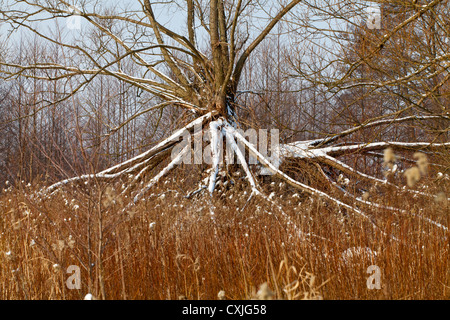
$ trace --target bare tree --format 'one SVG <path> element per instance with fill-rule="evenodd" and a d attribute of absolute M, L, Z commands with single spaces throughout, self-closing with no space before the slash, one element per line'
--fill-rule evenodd
<path fill-rule="evenodd" d="M 333 98 L 353 88 L 362 88 L 360 95 L 400 86 L 395 93 L 404 99 L 388 112 L 375 110 L 354 117 L 358 120 L 335 127 L 339 130 L 313 140 L 289 142 L 280 146 L 281 157 L 285 162 L 291 160 L 308 162 L 332 186 L 339 188 L 326 171 L 330 167 L 359 180 L 386 184 L 399 188 L 383 179 L 360 171 L 339 159 L 355 153 L 372 156 L 389 147 L 395 150 L 442 150 L 450 146 L 448 141 L 359 141 L 342 142 L 364 130 L 413 121 L 438 120 L 448 125 L 448 109 L 435 95 L 448 85 L 449 71 L 448 41 L 437 42 L 439 32 L 447 36 L 445 0 L 405 2 L 401 5 L 410 9 L 388 29 L 364 34 L 371 37 L 366 48 L 344 58 L 331 54 L 325 43 L 315 42 L 314 35 L 320 35 L 342 47 L 348 46 L 348 40 L 343 37 L 349 31 L 341 29 L 343 23 L 362 29 L 353 19 L 355 11 L 346 12 L 340 11 L 346 3 L 354 5 L 355 1 L 334 2 L 306 1 L 297 0 L 268 3 L 248 0 L 227 1 L 223 0 L 164 2 L 152 3 L 148 0 L 140 1 L 140 10 L 128 9 L 98 10 L 99 6 L 80 3 L 76 11 L 67 1 L 9 1 L 2 9 L 2 20 L 15 27 L 31 31 L 47 41 L 67 50 L 70 57 L 67 64 L 54 63 L 50 60 L 25 65 L 6 60 L 1 62 L 1 71 L 5 78 L 21 77 L 50 80 L 64 80 L 71 85 L 60 101 L 68 99 L 99 76 L 113 77 L 153 96 L 157 102 L 152 106 L 134 113 L 111 129 L 106 135 L 114 134 L 137 117 L 171 106 L 179 108 L 189 123 L 143 153 L 102 171 L 63 180 L 47 188 L 46 194 L 66 184 L 95 178 L 108 181 L 133 175 L 130 186 L 166 159 L 168 163 L 142 187 L 134 191 L 134 203 L 140 200 L 150 188 L 179 163 L 191 150 L 190 146 L 180 147 L 180 141 L 186 132 L 193 132 L 196 126 L 206 127 L 210 134 L 212 161 L 208 183 L 201 188 L 213 193 L 221 165 L 222 141 L 226 141 L 239 161 L 251 188 L 251 197 L 262 194 L 262 190 L 250 167 L 240 144 L 269 172 L 292 186 L 311 196 L 318 196 L 372 221 L 360 208 L 376 205 L 344 190 L 342 199 L 293 178 L 284 172 L 238 131 L 242 119 L 239 115 L 248 111 L 237 98 L 244 90 L 240 86 L 248 59 L 281 22 L 286 26 L 292 41 L 305 44 L 300 48 L 311 49 L 311 55 L 305 56 L 298 52 L 298 59 L 293 52 L 286 59 L 291 61 L 293 78 L 302 79 L 302 90 L 311 89 L 313 108 L 318 105 L 316 99 L 320 93 L 328 99 L 328 105 L 333 104 Z M 395 45 L 399 35 L 426 18 L 435 29 L 432 37 L 425 36 L 433 46 L 431 52 L 413 68 L 406 68 L 390 74 L 385 64 L 372 65 L 384 48 Z M 75 12 L 90 28 L 90 33 L 81 33 L 76 42 L 52 38 L 35 26 L 37 22 L 56 20 L 65 17 L 73 18 Z M 158 13 L 173 9 L 186 22 L 182 33 L 160 20 Z M 329 23 L 329 28 L 314 24 L 305 14 L 305 8 Z M 412 96 L 402 91 L 411 81 L 422 82 L 419 92 Z M 176 147 L 181 150 L 170 159 L 171 150 Z M 314 110 L 312 121 L 320 120 Z M 431 99 L 436 107 L 425 106 Z M 433 221 L 428 221 L 442 228 L 447 228 Z M 135 68 L 125 69 L 127 64 L 132 64 Z M 343 198 L 350 195 L 351 204 Z M 416 109 L 418 113 L 407 113 Z"/>

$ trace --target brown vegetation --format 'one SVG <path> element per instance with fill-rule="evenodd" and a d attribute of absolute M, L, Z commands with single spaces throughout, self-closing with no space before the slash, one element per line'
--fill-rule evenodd
<path fill-rule="evenodd" d="M 246 182 L 235 178 L 236 185 L 230 190 L 218 183 L 219 191 L 212 199 L 208 196 L 193 196 L 190 200 L 184 197 L 200 174 L 198 168 L 178 168 L 169 178 L 160 182 L 148 197 L 128 212 L 121 212 L 128 198 L 117 196 L 120 186 L 96 184 L 89 188 L 72 188 L 59 191 L 47 200 L 36 196 L 37 184 L 5 188 L 0 198 L 0 299 L 81 299 L 88 293 L 99 299 L 245 299 L 260 298 L 289 299 L 446 299 L 450 297 L 449 233 L 413 215 L 374 208 L 368 211 L 378 226 L 385 234 L 376 231 L 368 221 L 317 199 L 306 197 L 276 180 L 265 184 L 266 191 L 283 210 L 259 198 L 247 204 Z M 446 196 L 429 199 L 399 192 L 379 196 L 371 194 L 372 202 L 396 207 L 430 218 L 448 227 L 450 219 Z M 447 175 L 431 170 L 428 176 L 420 180 L 418 187 L 437 195 L 448 189 L 450 182 Z M 367 288 L 367 267 L 377 265 L 381 272 L 381 290 Z M 81 268 L 81 289 L 68 289 L 66 282 L 71 274 L 65 271 L 71 264 Z"/>
<path fill-rule="evenodd" d="M 0 299 L 83 299 L 87 294 L 99 299 L 432 299 L 450 297 L 449 234 L 450 61 L 448 0 L 365 1 L 380 9 L 377 16 L 369 16 L 366 6 L 355 8 L 359 1 L 239 0 L 141 2 L 107 7 L 99 0 L 81 4 L 77 12 L 66 2 L 10 0 L 0 9 L 0 24 L 8 33 L 0 41 L 0 274 Z M 184 132 L 209 138 L 212 162 L 196 166 L 176 163 L 185 155 Z M 282 167 L 275 167 L 277 151 L 257 150 L 249 138 L 236 129 L 278 129 Z M 240 165 L 222 166 L 218 163 L 222 142 L 229 143 Z M 81 269 L 81 289 L 69 289 L 67 283 L 72 265 Z M 373 264 L 381 271 L 381 289 L 369 289 L 367 284 Z M 84 28 L 71 29 L 63 17 L 79 19 Z M 172 19 L 184 24 L 184 29 L 163 17 L 176 11 Z M 366 22 L 378 16 L 381 24 L 374 29 Z M 261 167 L 275 175 L 259 177 Z M 245 159 L 250 155 L 258 159 L 258 166 Z M 243 153 L 235 143 L 244 144 Z M 194 130 L 201 122 L 202 132 Z"/>

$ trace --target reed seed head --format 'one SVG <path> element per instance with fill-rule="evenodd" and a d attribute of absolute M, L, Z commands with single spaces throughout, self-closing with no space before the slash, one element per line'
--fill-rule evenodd
<path fill-rule="evenodd" d="M 226 295 L 224 290 L 220 290 L 218 294 L 218 299 L 221 300 L 225 300 Z"/>
<path fill-rule="evenodd" d="M 384 165 L 389 167 L 391 170 L 393 167 L 394 163 L 396 159 L 396 157 L 394 153 L 392 148 L 388 148 L 384 150 L 384 155 L 383 159 L 384 161 Z"/>
<path fill-rule="evenodd" d="M 422 175 L 426 175 L 428 171 L 428 161 L 427 157 L 424 153 L 418 152 L 417 152 L 413 155 L 416 160 L 417 158 L 417 167 L 419 168 L 420 172 Z"/>
<path fill-rule="evenodd" d="M 274 298 L 275 294 L 269 287 L 266 281 L 265 283 L 261 284 L 256 294 L 256 298 L 259 300 L 271 300 Z"/>
<path fill-rule="evenodd" d="M 405 170 L 404 174 L 407 180 L 407 185 L 410 187 L 412 187 L 420 180 L 421 176 L 420 171 L 418 167 L 412 167 L 406 170 Z"/>

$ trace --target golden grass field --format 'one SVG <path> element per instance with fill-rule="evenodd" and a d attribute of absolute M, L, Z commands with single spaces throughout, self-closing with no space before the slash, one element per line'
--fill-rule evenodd
<path fill-rule="evenodd" d="M 40 186 L 39 182 L 19 184 L 14 187 L 4 186 L 0 199 L 0 299 L 83 299 L 89 292 L 97 299 L 385 299 L 450 299 L 450 233 L 418 217 L 430 218 L 448 228 L 450 224 L 449 206 L 446 197 L 422 198 L 399 192 L 388 192 L 372 198 L 375 203 L 400 207 L 408 213 L 374 208 L 364 208 L 384 233 L 376 229 L 365 219 L 317 199 L 311 199 L 282 184 L 275 179 L 264 184 L 265 191 L 284 211 L 260 198 L 254 198 L 242 209 L 248 200 L 248 187 L 245 181 L 239 182 L 231 189 L 222 188 L 211 200 L 208 195 L 187 199 L 183 196 L 194 188 L 196 169 L 176 171 L 152 190 L 146 199 L 131 210 L 121 212 L 128 198 L 119 195 L 120 186 L 102 185 L 93 181 L 88 186 L 65 188 L 47 199 L 34 195 Z M 418 185 L 434 195 L 448 189 L 450 182 L 447 175 L 437 178 L 436 172 L 431 172 Z M 81 289 L 69 289 L 66 283 L 71 274 L 66 271 L 71 264 L 80 267 Z M 367 280 L 371 275 L 366 269 L 375 264 L 381 272 L 380 289 L 368 289 Z"/>

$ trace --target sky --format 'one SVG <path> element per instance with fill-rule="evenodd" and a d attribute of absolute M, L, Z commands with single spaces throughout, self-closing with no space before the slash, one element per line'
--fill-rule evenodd
<path fill-rule="evenodd" d="M 159 4 L 154 5 L 154 10 L 157 20 L 164 25 L 170 26 L 170 28 L 177 32 L 183 33 L 185 30 L 185 18 L 176 6 L 170 6 L 170 10 L 164 9 Z M 114 6 L 120 11 L 126 8 L 129 10 L 134 10 L 141 11 L 141 4 L 136 0 L 126 0 L 122 1 L 112 0 L 101 0 L 97 1 L 88 1 L 91 5 L 97 3 L 96 8 Z M 68 35 L 72 34 L 75 35 L 80 27 L 82 28 L 86 27 L 88 23 L 79 17 L 74 17 L 66 19 L 59 19 L 59 26 L 64 28 Z M 257 17 L 261 17 L 262 24 L 258 26 L 261 27 L 266 23 L 267 14 L 264 12 L 270 5 L 254 10 L 251 14 Z M 39 22 L 39 29 L 49 31 L 55 28 L 54 22 L 46 21 L 42 22 Z M 1 36 L 4 37 L 11 28 L 3 23 L 0 27 Z M 0 3 L 4 8 L 9 3 L 15 2 L 12 0 L 6 0 Z M 322 21 L 316 20 L 315 24 L 318 26 L 325 26 Z M 70 0 L 67 2 L 75 4 L 75 7 L 81 7 L 76 5 L 79 1 Z M 304 10 L 305 7 L 301 2 L 298 7 L 300 10 Z M 343 22 L 336 22 L 333 27 L 339 27 Z M 349 6 L 342 6 L 341 10 L 350 10 Z M 367 1 L 357 0 L 357 3 L 367 4 Z M 342 0 L 327 0 L 337 3 L 342 2 Z M 325 5 L 325 1 L 316 1 Z M 268 5 L 273 0 L 266 0 Z"/>
<path fill-rule="evenodd" d="M 42 21 L 34 23 L 34 26 L 38 26 L 39 30 L 53 38 L 56 29 L 55 22 L 56 22 L 63 35 L 65 42 L 69 43 L 77 39 L 81 35 L 80 31 L 85 29 L 91 24 L 79 16 L 75 15 L 68 18 L 60 18 L 49 21 Z M 162 6 L 155 4 L 154 11 L 157 19 L 160 23 L 181 34 L 186 35 L 185 25 L 186 21 L 183 12 L 175 6 L 170 6 L 169 10 Z M 97 11 L 111 6 L 116 7 L 119 12 L 125 8 L 128 10 L 142 12 L 141 4 L 136 0 L 115 1 L 111 0 L 101 0 L 97 1 L 90 1 L 91 5 L 97 3 Z M 263 7 L 257 8 L 251 12 L 252 16 L 259 18 L 258 23 L 253 26 L 253 31 L 266 25 L 268 15 L 266 11 L 269 6 Z M 328 23 L 319 19 L 316 17 L 312 17 L 312 24 L 316 27 L 327 29 L 329 22 L 333 29 L 345 29 L 346 25 L 342 21 L 334 20 L 329 20 Z M 333 49 L 334 43 L 329 38 L 325 37 L 319 40 L 309 36 L 310 40 L 304 41 L 312 41 L 311 45 L 316 47 L 323 46 L 329 47 L 328 53 L 332 55 L 337 51 Z M 7 32 L 11 28 L 7 25 L 3 24 L 0 28 L 0 34 L 2 38 L 6 37 Z M 10 44 L 20 39 L 23 33 L 15 32 L 9 40 Z M 301 12 L 306 8 L 301 2 L 297 9 Z M 308 0 L 311 2 L 317 1 L 324 6 L 326 1 L 315 0 Z M 335 3 L 349 0 L 326 0 Z M 350 6 L 343 6 L 341 10 L 351 10 Z M 5 3 L 11 3 L 13 0 L 6 0 Z M 71 0 L 71 4 L 79 2 Z M 287 34 L 285 39 L 289 39 L 289 34 Z M 327 54 L 325 49 L 322 54 Z M 265 0 L 269 3 L 273 0 Z M 364 20 L 366 17 L 358 17 Z M 362 0 L 356 0 L 361 3 Z M 363 14 L 366 11 L 362 10 Z"/>

